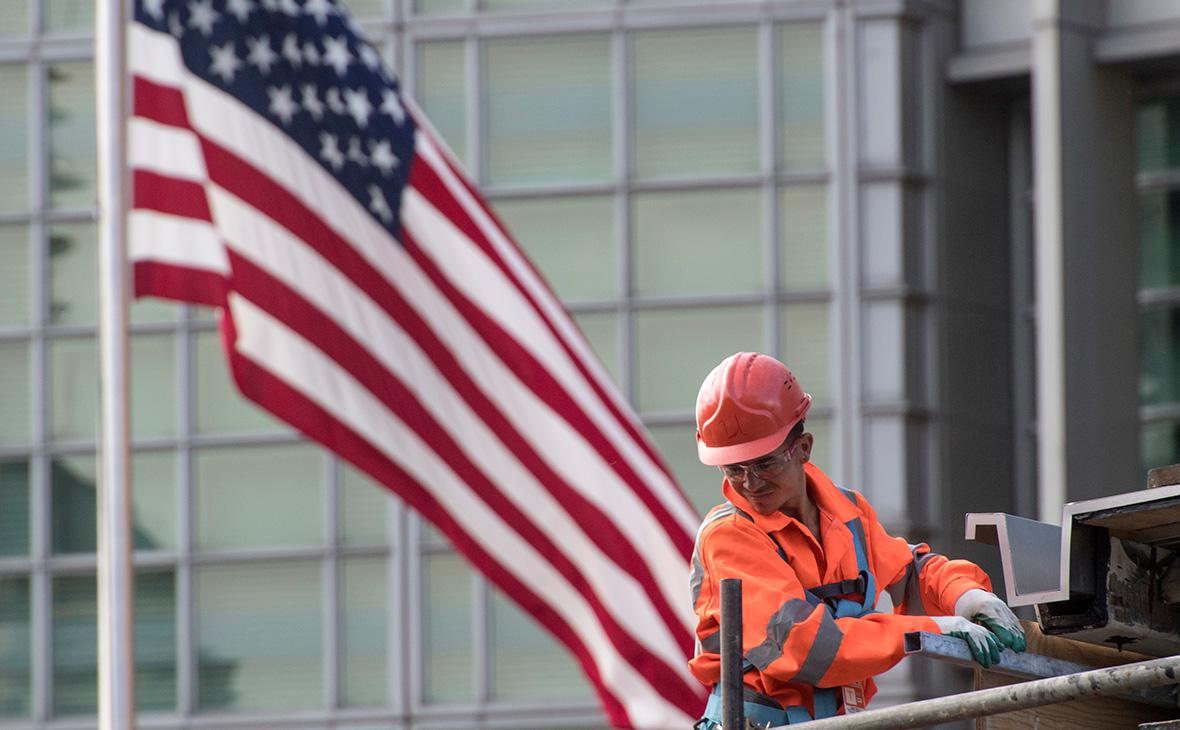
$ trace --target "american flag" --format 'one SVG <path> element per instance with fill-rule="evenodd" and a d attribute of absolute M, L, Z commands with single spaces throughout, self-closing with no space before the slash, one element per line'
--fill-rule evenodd
<path fill-rule="evenodd" d="M 221 307 L 223 344 L 235 382 L 248 397 L 388 487 L 439 528 L 480 571 L 570 649 L 593 684 L 612 723 L 622 728 L 685 728 L 703 707 L 703 691 L 687 671 L 694 622 L 685 580 L 698 518 L 566 312 L 485 204 L 355 24 L 333 0 L 138 0 L 126 42 L 134 102 L 128 125 L 128 153 L 134 189 L 128 227 L 137 296 L 151 295 Z"/>

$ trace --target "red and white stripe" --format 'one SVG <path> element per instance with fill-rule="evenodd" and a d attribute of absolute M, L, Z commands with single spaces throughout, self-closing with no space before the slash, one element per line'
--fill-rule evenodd
<path fill-rule="evenodd" d="M 223 336 L 233 376 L 244 394 L 385 484 L 441 529 L 475 566 L 571 649 L 597 689 L 611 721 L 622 728 L 685 728 L 703 707 L 703 690 L 687 671 L 695 623 L 685 580 L 697 517 L 661 462 L 640 425 L 555 297 L 463 177 L 420 114 L 409 185 L 402 199 L 403 242 L 396 241 L 320 164 L 267 120 L 185 69 L 173 37 L 132 23 L 127 40 L 136 101 L 129 125 L 129 155 L 136 188 L 129 223 L 137 293 L 224 306 Z"/>

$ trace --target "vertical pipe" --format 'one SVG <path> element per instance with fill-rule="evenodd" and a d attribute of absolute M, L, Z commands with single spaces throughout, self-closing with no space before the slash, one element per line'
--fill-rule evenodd
<path fill-rule="evenodd" d="M 96 70 L 98 153 L 99 249 L 100 468 L 98 504 L 98 545 L 99 727 L 103 730 L 130 730 L 134 723 L 133 583 L 130 518 L 128 346 L 127 336 L 128 306 L 125 230 L 126 194 L 124 163 L 127 87 L 124 76 L 126 4 L 123 0 L 100 0 L 96 15 Z"/>
<path fill-rule="evenodd" d="M 1066 502 L 1066 361 L 1064 313 L 1064 236 L 1063 205 L 1064 185 L 1060 131 L 1063 125 L 1061 61 L 1061 0 L 1038 0 L 1035 4 L 1032 43 L 1032 104 L 1033 118 L 1035 255 L 1036 361 L 1038 500 L 1038 520 L 1060 525 L 1062 505 Z"/>
<path fill-rule="evenodd" d="M 742 658 L 742 580 L 730 578 L 720 580 L 721 600 L 721 685 L 723 730 L 744 730 L 745 722 L 743 701 Z"/>

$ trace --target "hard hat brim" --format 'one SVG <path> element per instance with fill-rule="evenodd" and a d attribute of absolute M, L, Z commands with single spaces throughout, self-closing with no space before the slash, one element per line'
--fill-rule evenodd
<path fill-rule="evenodd" d="M 714 447 L 706 446 L 697 435 L 698 458 L 704 465 L 717 466 L 739 463 L 756 459 L 770 453 L 780 446 L 800 419 L 796 419 L 784 427 L 770 435 L 752 441 L 736 444 Z"/>

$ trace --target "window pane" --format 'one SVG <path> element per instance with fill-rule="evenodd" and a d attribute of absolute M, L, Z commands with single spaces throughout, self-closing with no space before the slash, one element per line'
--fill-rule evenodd
<path fill-rule="evenodd" d="M 0 460 L 0 556 L 25 555 L 29 550 L 29 462 L 23 459 Z M 4 702 L 0 699 L 0 709 Z"/>
<path fill-rule="evenodd" d="M 318 562 L 289 562 L 201 567 L 196 570 L 198 665 L 198 707 L 203 710 L 251 711 L 317 708 L 323 705 L 322 668 L 322 577 Z"/>
<path fill-rule="evenodd" d="M 825 302 L 810 303 L 792 303 L 783 306 L 780 311 L 781 340 L 783 347 L 782 358 L 816 404 L 831 405 L 831 377 L 832 373 L 829 319 L 830 306 Z"/>
<path fill-rule="evenodd" d="M 758 189 L 740 189 L 640 194 L 634 198 L 634 270 L 636 294 L 641 295 L 703 294 L 753 292 L 762 288 L 761 245 L 761 208 Z"/>
<path fill-rule="evenodd" d="M 763 351 L 762 312 L 756 307 L 665 310 L 639 312 L 636 316 L 635 348 L 637 352 L 638 404 L 641 410 L 673 409 L 691 412 L 701 383 L 706 375 L 723 359 L 739 351 Z"/>
<path fill-rule="evenodd" d="M 0 230 L 0 260 L 6 262 L 0 268 L 0 328 L 13 327 L 26 327 L 30 325 L 29 286 L 32 276 L 30 267 L 29 244 L 29 229 L 24 226 L 2 226 Z M 0 191 L 0 202 L 4 193 Z M 4 120 L 0 118 L 0 126 Z"/>
<path fill-rule="evenodd" d="M 343 612 L 343 705 L 348 706 L 382 706 L 387 704 L 386 639 L 387 613 L 387 560 L 383 558 L 347 559 L 342 563 Z"/>
<path fill-rule="evenodd" d="M 53 578 L 53 711 L 55 715 L 94 715 L 97 710 L 97 629 L 96 576 L 86 575 Z M 136 705 L 138 710 L 174 710 L 176 705 L 175 682 L 175 599 L 174 576 L 170 573 L 137 573 L 135 580 Z"/>
<path fill-rule="evenodd" d="M 609 36 L 603 35 L 574 35 L 545 38 L 488 40 L 486 47 L 487 171 L 487 180 L 494 184 L 519 184 L 608 180 L 612 174 Z"/>
<path fill-rule="evenodd" d="M 490 608 L 491 654 L 491 689 L 493 697 L 499 699 L 523 699 L 591 697 L 590 687 L 572 656 L 531 618 L 498 592 L 493 592 Z"/>
<path fill-rule="evenodd" d="M 468 0 L 413 0 L 413 9 L 414 13 L 422 15 L 433 15 L 462 14 L 467 12 L 468 4 Z"/>
<path fill-rule="evenodd" d="M 0 68 L 0 212 L 24 211 L 30 208 L 30 196 L 28 176 L 28 152 L 30 148 L 28 130 L 28 67 L 17 64 L 2 64 Z M 24 7 L 14 14 L 9 12 L 0 13 L 0 35 L 5 35 L 7 30 L 25 35 Z"/>
<path fill-rule="evenodd" d="M 50 291 L 49 316 L 50 322 L 57 324 L 93 325 L 96 321 L 97 303 L 97 250 L 96 227 L 92 223 L 53 226 L 50 232 L 49 241 Z"/>
<path fill-rule="evenodd" d="M 783 288 L 790 291 L 827 289 L 829 285 L 829 258 L 827 242 L 827 198 L 825 186 L 820 185 L 799 185 L 783 189 L 780 194 L 780 207 L 779 214 L 781 245 L 780 252 L 780 283 Z"/>
<path fill-rule="evenodd" d="M 179 305 L 152 297 L 132 300 L 129 313 L 129 319 L 132 324 L 155 322 L 164 322 L 175 321 L 178 317 Z"/>
<path fill-rule="evenodd" d="M 347 545 L 371 545 L 384 544 L 388 542 L 387 517 L 389 504 L 394 498 L 389 490 L 351 467 L 344 465 L 342 469 L 341 486 L 341 529 L 343 543 Z"/>
<path fill-rule="evenodd" d="M 830 477 L 839 483 L 842 479 L 837 461 L 838 457 L 837 445 L 833 440 L 834 436 L 831 418 L 809 415 L 806 421 L 806 430 L 813 434 L 813 447 L 810 460 L 817 465 Z"/>
<path fill-rule="evenodd" d="M 659 451 L 666 461 L 681 488 L 701 516 L 724 499 L 721 493 L 722 478 L 717 468 L 704 465 L 698 460 L 695 436 L 695 424 L 652 426 L 648 428 Z M 707 372 L 701 375 L 702 381 Z"/>
<path fill-rule="evenodd" d="M 573 314 L 575 321 L 590 344 L 591 348 L 615 383 L 619 383 L 618 316 L 613 312 Z"/>
<path fill-rule="evenodd" d="M 53 715 L 94 714 L 97 709 L 97 632 L 96 577 L 90 576 L 62 577 L 53 579 Z"/>
<path fill-rule="evenodd" d="M 342 5 L 349 11 L 351 15 L 358 17 L 386 17 L 389 12 L 389 0 L 343 0 Z"/>
<path fill-rule="evenodd" d="M 47 345 L 50 373 L 50 438 L 61 441 L 94 441 L 98 414 L 98 369 L 96 343 L 92 338 L 80 339 L 67 339 L 52 341 Z"/>
<path fill-rule="evenodd" d="M 1141 442 L 1141 450 L 1142 467 L 1145 478 L 1147 471 L 1153 468 L 1180 463 L 1180 424 L 1173 422 L 1155 422 L 1142 425 Z"/>
<path fill-rule="evenodd" d="M 135 580 L 135 650 L 136 662 L 135 691 L 137 708 L 142 711 L 175 711 L 177 702 L 176 657 L 177 633 L 176 625 L 175 576 L 172 572 L 137 573 Z"/>
<path fill-rule="evenodd" d="M 197 521 L 197 544 L 201 549 L 212 550 L 233 548 L 314 545 L 323 544 L 323 460 L 317 448 L 301 445 L 208 449 L 197 452 L 194 460 Z"/>
<path fill-rule="evenodd" d="M 88 553 L 96 551 L 96 458 L 89 455 L 56 457 L 51 461 L 52 529 L 54 553 Z M 176 467 L 174 453 L 139 452 L 132 455 L 132 477 L 133 543 L 136 550 L 175 549 L 175 531 Z"/>
<path fill-rule="evenodd" d="M 264 432 L 285 429 L 284 425 L 263 410 L 244 398 L 231 380 L 219 333 L 215 332 L 203 332 L 195 336 L 196 384 L 196 396 L 194 403 L 196 414 L 196 428 L 199 433 L 225 433 Z"/>
<path fill-rule="evenodd" d="M 177 471 L 176 456 L 174 452 L 137 452 L 132 456 L 134 549 L 139 550 L 172 550 L 176 549 L 176 511 Z"/>
<path fill-rule="evenodd" d="M 52 33 L 62 32 L 71 33 L 92 34 L 95 24 L 95 0 L 46 0 L 44 22 L 46 31 Z"/>
<path fill-rule="evenodd" d="M 132 434 L 134 438 L 165 436 L 175 434 L 176 418 L 175 406 L 176 398 L 175 374 L 176 370 L 174 339 L 173 335 L 136 335 L 130 339 L 131 381 L 131 418 Z"/>
<path fill-rule="evenodd" d="M 616 0 L 482 0 L 482 7 L 489 10 L 542 10 L 571 8 L 575 9 L 580 8 L 600 6 L 612 3 Z"/>
<path fill-rule="evenodd" d="M 79 456 L 63 456 L 52 459 L 50 469 L 52 512 L 52 540 L 54 553 L 94 553 L 96 548 L 96 460 L 93 455 Z"/>
<path fill-rule="evenodd" d="M 1144 312 L 1141 319 L 1141 354 L 1140 405 L 1157 405 L 1177 402 L 1180 398 L 1180 331 L 1180 320 L 1175 309 L 1157 309 Z"/>
<path fill-rule="evenodd" d="M 818 23 L 784 25 L 780 30 L 779 43 L 780 65 L 780 125 L 782 164 L 788 169 L 816 169 L 825 167 L 824 131 L 823 44 L 823 25 Z"/>
<path fill-rule="evenodd" d="M 418 43 L 416 99 L 433 126 L 461 163 L 466 163 L 466 57 L 465 44 L 461 41 Z"/>
<path fill-rule="evenodd" d="M 19 445 L 28 443 L 30 434 L 30 394 L 31 388 L 28 343 L 19 342 L 0 342 L 0 413 L 5 414 L 0 420 L 0 445 Z"/>
<path fill-rule="evenodd" d="M 759 170 L 758 139 L 758 78 L 756 58 L 758 44 L 754 29 L 715 29 L 641 32 L 634 35 L 635 173 L 641 178 L 689 176 L 732 173 L 753 173 Z"/>
<path fill-rule="evenodd" d="M 514 237 L 560 297 L 566 300 L 613 298 L 617 296 L 617 247 L 615 243 L 615 207 L 613 198 L 606 196 L 592 196 L 500 201 L 496 206 L 496 212 Z"/>
<path fill-rule="evenodd" d="M 15 0 L 7 5 L 4 13 L 0 14 L 0 37 L 9 36 L 28 36 L 28 18 L 27 7 L 29 0 Z"/>
<path fill-rule="evenodd" d="M 1173 191 L 1156 191 L 1141 193 L 1139 223 L 1140 249 L 1140 286 L 1145 288 L 1173 286 L 1180 285 L 1180 195 Z"/>
<path fill-rule="evenodd" d="M 459 555 L 444 553 L 424 556 L 422 560 L 423 600 L 422 614 L 423 628 L 423 700 L 429 703 L 458 702 L 473 699 L 472 674 L 473 668 L 472 645 L 472 580 L 470 571 Z"/>
<path fill-rule="evenodd" d="M 0 577 L 0 717 L 28 717 L 31 713 L 31 635 L 29 578 L 24 577 Z"/>
<path fill-rule="evenodd" d="M 70 62 L 50 65 L 48 69 L 49 109 L 50 203 L 54 208 L 93 208 L 95 203 L 96 149 L 96 127 L 93 65 L 89 62 Z"/>
<path fill-rule="evenodd" d="M 1136 115 L 1137 151 L 1139 171 L 1158 171 L 1176 167 L 1180 164 L 1180 100 L 1162 100 L 1138 105 Z"/>

